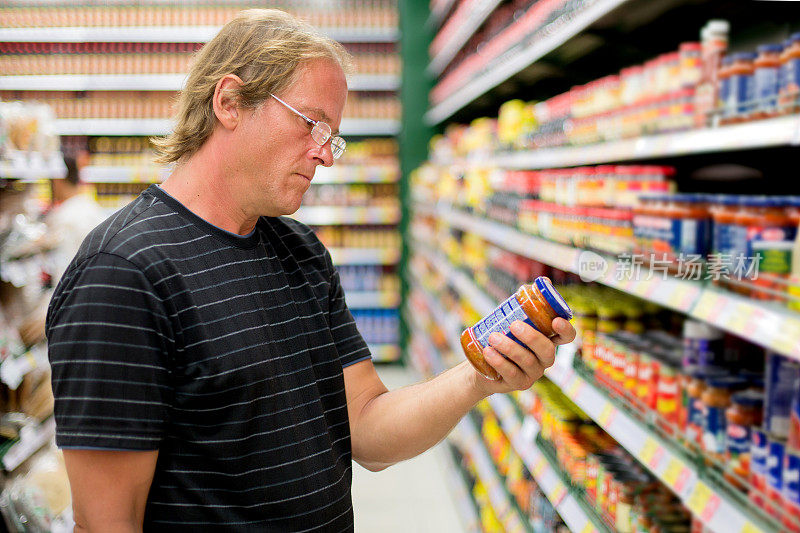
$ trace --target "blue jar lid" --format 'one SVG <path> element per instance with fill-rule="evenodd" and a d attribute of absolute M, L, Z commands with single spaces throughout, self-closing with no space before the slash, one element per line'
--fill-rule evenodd
<path fill-rule="evenodd" d="M 753 61 L 758 55 L 752 52 L 740 52 L 731 55 L 731 57 L 734 62 L 739 61 Z"/>
<path fill-rule="evenodd" d="M 800 32 L 798 32 L 790 35 L 788 42 L 800 41 Z"/>
<path fill-rule="evenodd" d="M 739 392 L 732 395 L 732 402 L 746 407 L 750 407 L 754 408 L 762 406 L 764 401 L 764 393 L 762 392 L 751 390 L 748 390 Z"/>
<path fill-rule="evenodd" d="M 784 47 L 780 44 L 764 44 L 766 45 L 761 45 L 757 47 L 757 51 L 760 55 L 760 53 L 778 53 L 782 52 Z"/>
<path fill-rule="evenodd" d="M 708 386 L 713 388 L 732 389 L 741 388 L 747 384 L 747 380 L 737 376 L 720 376 L 718 377 L 710 377 L 707 382 Z"/>
<path fill-rule="evenodd" d="M 745 197 L 738 195 L 723 195 L 718 201 L 724 205 L 731 206 L 736 205 L 740 205 L 743 201 Z"/>
<path fill-rule="evenodd" d="M 549 278 L 545 276 L 539 276 L 534 281 L 534 285 L 542 294 L 547 302 L 559 316 L 567 320 L 571 320 L 573 316 L 572 311 L 563 298 L 553 286 Z"/>

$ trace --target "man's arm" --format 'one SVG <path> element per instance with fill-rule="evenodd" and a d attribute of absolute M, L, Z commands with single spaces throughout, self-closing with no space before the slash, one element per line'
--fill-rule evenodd
<path fill-rule="evenodd" d="M 133 533 L 142 531 L 146 503 L 153 477 L 159 451 L 116 451 L 73 449 L 64 449 L 63 453 L 70 484 L 76 533 Z"/>
<path fill-rule="evenodd" d="M 379 378 L 371 361 L 363 361 L 344 368 L 345 385 L 350 423 L 353 459 L 366 468 L 375 471 L 416 456 L 441 441 L 467 412 L 480 400 L 494 393 L 528 389 L 554 361 L 556 344 L 570 343 L 575 337 L 575 330 L 566 320 L 558 318 L 553 321 L 553 328 L 559 335 L 551 341 L 526 323 L 514 322 L 511 331 L 531 349 L 526 349 L 504 335 L 494 334 L 489 338 L 490 344 L 484 351 L 484 357 L 500 374 L 501 380 L 492 381 L 483 377 L 466 361 L 428 381 L 389 392 Z"/>

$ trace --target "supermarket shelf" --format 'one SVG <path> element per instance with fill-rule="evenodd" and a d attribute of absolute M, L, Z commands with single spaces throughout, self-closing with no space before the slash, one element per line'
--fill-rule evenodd
<path fill-rule="evenodd" d="M 467 82 L 458 90 L 441 102 L 430 109 L 425 116 L 425 121 L 430 125 L 435 125 L 442 122 L 477 98 L 557 48 L 599 19 L 628 0 L 597 0 L 594 4 L 584 9 L 558 30 L 527 46 L 493 69 Z"/>
<path fill-rule="evenodd" d="M 642 424 L 615 406 L 604 393 L 578 376 L 567 365 L 558 365 L 548 370 L 547 377 L 557 385 L 589 416 L 672 490 L 707 528 L 717 533 L 770 531 L 768 527 L 759 523 L 744 514 L 736 501 L 704 482 L 693 465 Z"/>
<path fill-rule="evenodd" d="M 400 258 L 400 250 L 395 248 L 328 248 L 335 265 L 392 265 L 397 264 Z"/>
<path fill-rule="evenodd" d="M 307 206 L 301 208 L 291 216 L 309 225 L 336 225 L 359 224 L 397 224 L 400 219 L 400 207 L 350 207 L 328 206 Z"/>
<path fill-rule="evenodd" d="M 51 416 L 43 423 L 35 427 L 29 426 L 25 426 L 21 429 L 18 442 L 14 443 L 2 456 L 3 469 L 9 472 L 14 470 L 54 437 L 55 433 L 55 419 Z"/>
<path fill-rule="evenodd" d="M 475 5 L 467 18 L 450 37 L 450 38 L 435 55 L 432 59 L 428 67 L 428 72 L 433 76 L 438 76 L 451 61 L 472 36 L 501 2 L 501 0 L 473 0 Z"/>
<path fill-rule="evenodd" d="M 398 345 L 394 344 L 370 344 L 368 347 L 372 356 L 372 360 L 375 362 L 395 362 L 400 360 L 400 350 Z"/>
<path fill-rule="evenodd" d="M 561 347 L 555 365 L 546 372 L 546 376 L 552 381 L 589 416 L 679 496 L 693 513 L 700 518 L 707 527 L 717 533 L 768 531 L 741 512 L 736 502 L 721 492 L 717 492 L 702 480 L 693 466 L 678 453 L 641 423 L 615 407 L 605 394 L 575 374 L 570 366 L 572 357 L 562 357 L 561 351 L 574 348 Z M 479 313 L 486 314 L 494 308 L 491 299 L 471 300 L 468 294 L 462 293 L 475 307 Z M 497 412 L 507 418 L 507 408 L 500 405 Z M 432 265 L 441 266 L 442 258 L 432 258 Z M 477 286 L 472 291 L 481 291 Z"/>
<path fill-rule="evenodd" d="M 28 181 L 34 181 L 42 179 L 60 178 L 66 175 L 66 167 L 63 159 L 63 155 L 59 152 L 46 156 L 38 152 L 26 152 L 14 150 L 9 150 L 4 153 L 5 158 L 0 159 L 0 179 L 16 179 Z"/>
<path fill-rule="evenodd" d="M 475 502 L 470 493 L 466 481 L 460 471 L 460 467 L 453 461 L 449 461 L 446 468 L 447 474 L 447 480 L 452 492 L 462 523 L 464 533 L 482 533 L 478 511 Z"/>
<path fill-rule="evenodd" d="M 368 163 L 360 164 L 348 162 L 346 152 L 342 161 L 331 167 L 318 166 L 311 185 L 330 184 L 373 183 L 396 183 L 399 178 L 399 167 L 395 164 L 372 164 Z"/>
<path fill-rule="evenodd" d="M 440 206 L 434 209 L 437 216 L 454 227 L 477 234 L 499 246 L 524 256 L 566 271 L 586 275 L 585 266 L 591 263 L 599 264 L 605 273 L 590 278 L 608 286 L 672 309 L 737 335 L 749 341 L 793 358 L 800 360 L 800 315 L 772 304 L 747 298 L 698 282 L 663 276 L 643 268 L 637 279 L 629 279 L 629 264 L 618 262 L 609 257 L 532 236 L 500 223 L 477 217 L 455 209 Z"/>
<path fill-rule="evenodd" d="M 482 157 L 474 161 L 478 164 L 510 169 L 540 169 L 675 156 L 790 145 L 797 145 L 800 141 L 800 115 L 789 116 L 734 125 L 650 136 L 584 146 L 547 148 L 502 154 L 492 157 Z"/>
<path fill-rule="evenodd" d="M 346 302 L 349 308 L 354 309 L 361 309 L 396 308 L 400 302 L 400 297 L 399 292 L 379 291 L 346 291 L 345 296 Z"/>
<path fill-rule="evenodd" d="M 168 177 L 172 169 L 168 167 L 144 166 L 116 166 L 110 165 L 106 166 L 96 165 L 81 168 L 81 180 L 87 183 L 161 183 Z"/>
<path fill-rule="evenodd" d="M 46 27 L 24 28 L 0 28 L 0 41 L 7 42 L 140 42 L 173 43 L 200 43 L 207 42 L 217 34 L 221 26 L 139 26 L 117 27 Z M 340 42 L 363 43 L 373 43 L 396 42 L 399 38 L 399 31 L 395 28 L 318 28 L 322 33 Z"/>
<path fill-rule="evenodd" d="M 533 417 L 526 417 L 520 421 L 512 402 L 507 395 L 495 394 L 488 399 L 516 453 L 521 457 L 526 467 L 533 476 L 540 488 L 567 525 L 571 531 L 585 533 L 602 531 L 595 525 L 600 519 L 592 520 L 561 478 L 556 468 L 536 444 L 536 437 L 539 431 L 539 425 Z"/>
<path fill-rule="evenodd" d="M 395 165 L 360 165 L 343 163 L 332 167 L 318 167 L 313 180 L 312 185 L 331 184 L 374 183 L 396 183 L 399 171 Z M 160 167 L 153 165 L 140 165 L 136 166 L 122 165 L 94 165 L 85 167 L 81 171 L 82 180 L 88 183 L 161 183 L 171 172 L 171 167 Z"/>
<path fill-rule="evenodd" d="M 465 442 L 468 451 L 475 463 L 478 476 L 484 483 L 488 490 L 491 505 L 507 532 L 532 531 L 531 527 L 527 521 L 519 512 L 515 504 L 504 487 L 503 483 L 479 435 L 479 431 L 468 415 L 456 425 L 456 430 L 460 432 Z"/>
<path fill-rule="evenodd" d="M 84 75 L 75 74 L 55 75 L 28 75 L 0 76 L 0 90 L 57 91 L 87 91 L 94 90 L 117 91 L 177 91 L 182 89 L 185 83 L 186 73 L 178 74 L 106 74 Z M 397 75 L 354 75 L 348 81 L 348 88 L 352 91 L 394 91 L 399 89 L 400 79 Z"/>
<path fill-rule="evenodd" d="M 55 124 L 56 132 L 60 135 L 87 135 L 91 136 L 116 135 L 144 136 L 149 135 L 165 135 L 171 131 L 170 119 L 139 119 L 89 118 L 87 119 L 56 119 Z M 379 135 L 397 135 L 400 131 L 400 121 L 389 119 L 343 119 L 340 128 L 343 135 L 356 136 Z"/>

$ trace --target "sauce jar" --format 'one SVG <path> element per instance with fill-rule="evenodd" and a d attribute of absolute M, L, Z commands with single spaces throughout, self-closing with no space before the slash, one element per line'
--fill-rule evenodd
<path fill-rule="evenodd" d="M 685 385 L 682 392 L 684 411 L 684 427 L 685 441 L 690 445 L 700 445 L 703 428 L 703 405 L 701 397 L 706 388 L 706 380 L 710 378 L 726 376 L 726 370 L 716 367 L 707 367 L 693 366 L 686 369 Z"/>
<path fill-rule="evenodd" d="M 483 349 L 488 345 L 488 337 L 493 331 L 504 334 L 521 345 L 526 346 L 510 333 L 510 324 L 519 319 L 532 326 L 547 337 L 552 337 L 556 334 L 552 327 L 552 321 L 558 317 L 570 320 L 573 315 L 569 307 L 547 277 L 541 275 L 531 284 L 522 285 L 516 293 L 503 302 L 494 310 L 473 326 L 464 330 L 461 336 L 461 344 L 466 356 L 476 370 L 489 379 L 497 380 L 501 377 L 483 358 Z"/>
<path fill-rule="evenodd" d="M 752 111 L 755 65 L 756 54 L 748 52 L 743 52 L 731 55 L 732 63 L 729 68 L 729 91 L 722 123 L 731 123 L 749 120 Z"/>
<path fill-rule="evenodd" d="M 779 75 L 781 64 L 781 55 L 783 47 L 777 44 L 768 44 L 757 47 L 758 55 L 754 63 L 755 70 L 754 77 L 754 91 L 755 103 L 752 118 L 759 119 L 777 116 L 777 111 L 779 87 Z"/>
<path fill-rule="evenodd" d="M 730 470 L 735 476 L 725 475 L 732 483 L 740 488 L 744 488 L 746 481 L 749 477 L 750 469 L 750 450 L 752 429 L 761 425 L 763 421 L 763 404 L 764 398 L 763 394 L 752 390 L 746 390 L 732 395 L 731 406 L 725 411 L 727 440 L 725 458 Z"/>
<path fill-rule="evenodd" d="M 707 387 L 700 396 L 703 406 L 703 431 L 702 446 L 704 451 L 713 458 L 722 459 L 726 450 L 726 423 L 725 412 L 732 402 L 732 394 L 746 386 L 746 380 L 734 376 L 713 377 L 707 380 Z"/>
<path fill-rule="evenodd" d="M 678 371 L 681 365 L 681 359 L 679 355 L 676 359 L 673 353 L 662 349 L 652 353 L 653 356 L 659 359 L 659 366 L 658 379 L 656 393 L 656 410 L 664 424 L 662 428 L 670 434 L 674 433 L 675 429 L 679 422 L 679 394 Z"/>
<path fill-rule="evenodd" d="M 791 114 L 800 111 L 800 102 L 798 102 L 798 96 L 800 96 L 800 33 L 794 33 L 787 42 L 781 57 L 781 71 L 780 75 L 781 85 L 779 91 L 779 108 L 778 110 L 780 114 Z"/>

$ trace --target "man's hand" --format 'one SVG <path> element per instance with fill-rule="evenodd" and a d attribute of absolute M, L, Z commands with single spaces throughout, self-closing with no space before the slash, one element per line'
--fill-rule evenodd
<path fill-rule="evenodd" d="M 475 371 L 475 387 L 487 395 L 495 393 L 503 393 L 515 390 L 525 390 L 531 387 L 555 361 L 556 346 L 572 342 L 577 334 L 574 328 L 566 319 L 556 317 L 552 324 L 557 335 L 550 339 L 531 326 L 521 321 L 516 321 L 511 324 L 511 333 L 521 341 L 527 345 L 529 349 L 525 348 L 505 335 L 493 332 L 489 337 L 489 345 L 483 351 L 484 359 L 500 374 L 500 379 L 496 381 L 489 380 Z"/>

